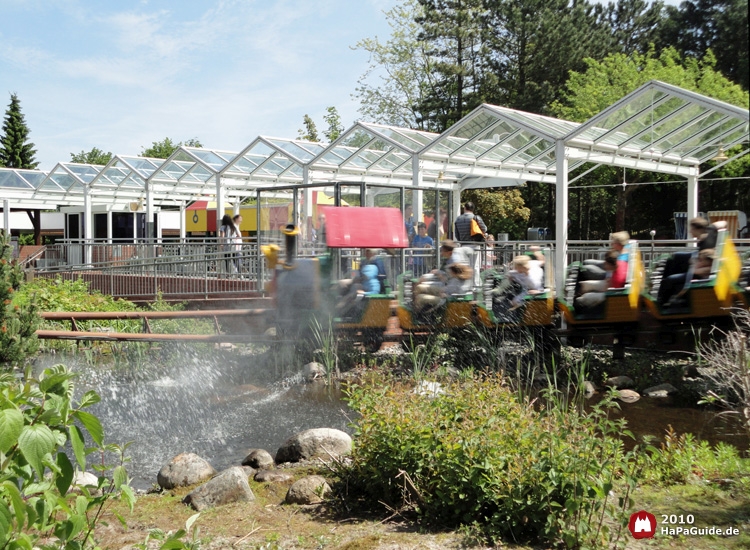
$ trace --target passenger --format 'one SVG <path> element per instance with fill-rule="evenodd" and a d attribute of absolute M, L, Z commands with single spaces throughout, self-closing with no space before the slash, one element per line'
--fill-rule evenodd
<path fill-rule="evenodd" d="M 472 291 L 472 280 L 473 271 L 468 265 L 460 263 L 454 263 L 449 265 L 445 274 L 438 274 L 432 273 L 422 276 L 415 288 L 414 304 L 416 312 L 423 312 L 443 304 L 448 297 L 456 297 L 469 295 Z"/>
<path fill-rule="evenodd" d="M 709 278 L 710 276 L 715 255 L 715 249 L 702 249 L 691 259 L 691 264 L 686 274 L 676 274 L 670 275 L 667 279 L 662 281 L 662 287 L 660 287 L 660 295 L 663 286 L 667 285 L 663 295 L 668 297 L 662 306 L 666 307 L 686 306 L 685 296 L 689 287 L 689 282 L 693 280 L 704 280 Z"/>
<path fill-rule="evenodd" d="M 607 275 L 604 280 L 592 280 L 582 282 L 579 288 L 579 294 L 574 301 L 574 306 L 583 310 L 590 309 L 603 303 L 606 299 L 606 293 L 609 288 L 622 288 L 626 285 L 628 264 L 627 262 L 619 259 L 617 250 L 610 250 L 605 257 L 604 264 L 604 269 Z"/>
<path fill-rule="evenodd" d="M 530 275 L 530 265 L 531 261 L 529 256 L 524 255 L 520 256 L 516 256 L 513 261 L 513 269 L 508 273 L 508 277 L 512 282 L 516 283 L 518 292 L 510 299 L 511 305 L 511 310 L 515 309 L 523 305 L 524 297 L 528 295 L 540 294 L 544 290 L 541 282 L 533 280 Z"/>
<path fill-rule="evenodd" d="M 427 235 L 427 227 L 425 223 L 419 222 L 417 225 L 417 236 L 412 240 L 411 247 L 417 249 L 431 249 L 434 245 L 433 239 Z M 426 272 L 426 259 L 429 258 L 429 252 L 419 250 L 415 250 L 413 254 L 413 270 L 415 276 L 420 276 Z"/>
<path fill-rule="evenodd" d="M 386 293 L 387 272 L 383 259 L 378 254 L 378 249 L 369 248 L 365 250 L 365 259 L 359 268 L 361 269 L 365 266 L 370 264 L 376 266 L 377 270 L 376 278 L 379 282 L 379 293 L 384 294 Z"/>
<path fill-rule="evenodd" d="M 692 264 L 696 252 L 690 251 L 688 252 L 678 252 L 668 259 L 665 265 L 657 297 L 657 304 L 666 305 L 679 289 L 684 287 L 688 272 Z M 718 231 L 726 227 L 726 221 L 718 221 L 710 225 L 707 219 L 701 217 L 697 217 L 690 220 L 689 229 L 691 237 L 697 239 L 697 247 L 699 252 L 708 249 L 715 249 L 717 243 Z"/>
<path fill-rule="evenodd" d="M 339 315 L 346 316 L 351 313 L 358 304 L 362 303 L 363 298 L 366 296 L 380 293 L 380 282 L 378 279 L 378 269 L 375 263 L 364 263 L 356 276 L 351 281 L 346 289 L 346 292 L 336 305 L 336 309 Z"/>
<path fill-rule="evenodd" d="M 545 257 L 538 246 L 531 246 L 529 250 L 526 254 L 529 258 L 529 276 L 534 288 L 544 289 L 544 269 Z"/>
<path fill-rule="evenodd" d="M 603 260 L 586 260 L 578 275 L 578 281 L 603 280 L 608 276 Z M 625 231 L 621 231 L 610 234 L 610 251 L 617 252 L 619 260 L 627 262 L 628 261 L 630 234 Z"/>

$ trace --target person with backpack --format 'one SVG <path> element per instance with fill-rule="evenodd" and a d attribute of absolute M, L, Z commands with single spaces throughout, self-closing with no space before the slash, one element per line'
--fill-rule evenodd
<path fill-rule="evenodd" d="M 485 242 L 487 232 L 487 228 L 484 222 L 480 216 L 474 213 L 475 206 L 473 202 L 467 201 L 463 207 L 463 214 L 458 217 L 454 223 L 455 239 L 459 242 Z M 474 286 L 481 286 L 480 271 L 480 254 L 475 254 L 474 273 Z"/>
<path fill-rule="evenodd" d="M 474 203 L 469 201 L 464 204 L 463 209 L 463 214 L 458 217 L 454 222 L 455 240 L 462 242 L 484 242 L 487 231 L 487 227 L 481 217 L 473 212 L 475 208 Z"/>

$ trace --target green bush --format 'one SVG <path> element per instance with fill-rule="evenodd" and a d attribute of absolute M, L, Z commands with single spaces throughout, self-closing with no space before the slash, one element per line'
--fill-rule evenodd
<path fill-rule="evenodd" d="M 698 442 L 692 434 L 678 434 L 669 428 L 659 449 L 653 449 L 649 456 L 648 467 L 645 472 L 644 481 L 659 485 L 683 484 L 693 480 L 704 480 L 719 479 L 724 481 L 728 478 L 750 480 L 750 459 L 743 459 L 735 447 L 722 442 L 713 447 L 706 440 Z"/>
<path fill-rule="evenodd" d="M 30 300 L 22 305 L 16 304 L 13 299 L 18 290 L 21 286 L 23 275 L 19 266 L 10 260 L 12 251 L 9 241 L 4 236 L 0 236 L 0 363 L 18 363 L 38 350 L 38 342 L 35 333 L 40 321 L 37 313 L 38 309 L 34 301 Z"/>
<path fill-rule="evenodd" d="M 99 396 L 93 391 L 85 393 L 77 404 L 73 402 L 73 374 L 62 364 L 44 371 L 37 379 L 33 377 L 29 367 L 22 378 L 8 372 L 0 374 L 0 529 L 0 548 L 31 549 L 36 546 L 76 549 L 93 547 L 92 532 L 105 506 L 113 497 L 120 496 L 133 508 L 134 498 L 122 460 L 122 450 L 117 446 L 105 445 L 102 426 L 95 416 L 83 409 L 99 401 Z M 122 462 L 111 470 L 100 463 L 91 465 L 99 474 L 97 487 L 73 487 L 75 467 L 85 472 L 88 455 L 95 454 L 103 457 L 106 452 L 118 452 Z M 62 450 L 68 444 L 75 458 L 75 466 Z"/>
<path fill-rule="evenodd" d="M 617 539 L 626 521 L 625 515 L 641 462 L 636 460 L 637 452 L 625 453 L 618 437 L 624 430 L 624 421 L 608 421 L 606 403 L 586 415 L 567 408 L 560 396 L 551 391 L 544 400 L 548 407 L 535 407 L 517 397 L 498 376 L 449 384 L 444 387 L 445 393 L 432 398 L 416 394 L 411 385 L 388 378 L 373 378 L 370 382 L 352 386 L 349 391 L 350 406 L 361 415 L 356 427 L 352 464 L 343 471 L 339 490 L 350 505 L 358 499 L 362 503 L 382 502 L 393 509 L 413 508 L 427 522 L 445 527 L 474 526 L 482 537 L 492 541 L 541 541 L 571 548 L 592 547 Z M 621 497 L 613 498 L 609 492 L 616 488 Z"/>

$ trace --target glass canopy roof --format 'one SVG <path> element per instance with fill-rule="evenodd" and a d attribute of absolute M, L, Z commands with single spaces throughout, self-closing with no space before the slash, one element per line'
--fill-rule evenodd
<path fill-rule="evenodd" d="M 357 122 L 332 143 L 315 143 L 285 138 L 258 137 L 239 153 L 181 146 L 167 160 L 118 155 L 104 167 L 61 162 L 50 172 L 0 168 L 0 190 L 13 207 L 43 208 L 84 203 L 84 192 L 93 204 L 111 204 L 145 198 L 148 190 L 155 205 L 175 205 L 215 195 L 219 184 L 228 202 L 255 195 L 257 188 L 310 183 L 356 182 L 419 185 L 448 190 L 521 184 L 526 181 L 556 183 L 559 177 L 556 153 L 558 145 L 564 146 L 569 172 L 582 165 L 606 164 L 685 176 L 698 176 L 699 164 L 736 145 L 745 145 L 732 159 L 748 152 L 748 110 L 652 80 L 583 124 L 576 123 L 491 105 L 481 105 L 442 134 L 361 122 Z"/>

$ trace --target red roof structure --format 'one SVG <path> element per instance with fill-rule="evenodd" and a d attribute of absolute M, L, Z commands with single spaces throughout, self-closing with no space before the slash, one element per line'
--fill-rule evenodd
<path fill-rule="evenodd" d="M 398 208 L 384 207 L 331 207 L 320 207 L 326 218 L 326 244 L 333 248 L 405 248 L 409 245 L 405 229 L 405 224 L 402 213 Z"/>

